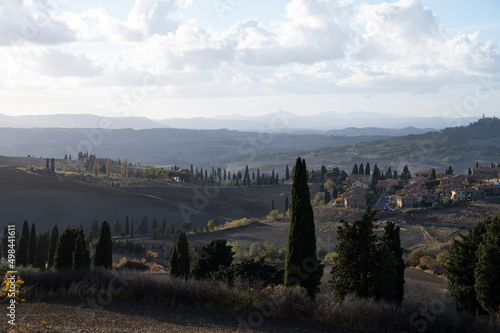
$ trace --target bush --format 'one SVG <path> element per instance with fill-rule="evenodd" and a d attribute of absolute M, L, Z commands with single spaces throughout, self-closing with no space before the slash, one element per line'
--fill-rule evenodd
<path fill-rule="evenodd" d="M 143 261 L 135 260 L 129 260 L 125 257 L 120 260 L 120 261 L 115 267 L 116 270 L 125 270 L 123 269 L 130 270 L 145 271 L 149 270 L 149 266 Z"/>
<path fill-rule="evenodd" d="M 251 257 L 255 257 L 260 256 L 261 252 L 265 249 L 264 248 L 260 243 L 254 243 L 250 246 L 249 255 Z"/>
<path fill-rule="evenodd" d="M 331 253 L 326 254 L 324 258 L 324 261 L 327 263 L 333 264 L 334 263 L 334 259 L 338 256 L 337 255 L 335 252 L 331 252 Z"/>
<path fill-rule="evenodd" d="M 263 259 L 267 258 L 271 260 L 281 259 L 280 258 L 281 254 L 279 248 L 274 245 L 270 244 L 272 245 L 268 245 L 263 248 L 260 255 Z"/>
<path fill-rule="evenodd" d="M 317 258 L 319 261 L 323 261 L 325 258 L 325 256 L 329 253 L 324 249 L 322 248 L 317 251 Z"/>
<path fill-rule="evenodd" d="M 272 210 L 269 214 L 269 218 L 272 220 L 277 220 L 279 216 L 279 211 L 277 210 Z"/>
<path fill-rule="evenodd" d="M 436 260 L 440 262 L 442 264 L 446 264 L 447 259 L 448 260 L 450 254 L 447 250 L 446 252 L 439 253 L 436 258 Z"/>
<path fill-rule="evenodd" d="M 440 275 L 444 275 L 445 273 L 444 269 L 440 261 L 435 261 L 429 265 L 429 268 L 435 273 L 433 274 Z"/>
<path fill-rule="evenodd" d="M 427 250 L 421 249 L 416 249 L 409 254 L 408 257 L 409 260 L 415 260 L 419 262 L 422 257 L 427 256 L 433 257 L 435 259 L 436 257 L 437 256 L 433 253 Z"/>

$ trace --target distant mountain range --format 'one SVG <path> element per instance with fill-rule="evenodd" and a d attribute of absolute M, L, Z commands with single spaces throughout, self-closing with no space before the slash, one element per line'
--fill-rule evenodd
<path fill-rule="evenodd" d="M 457 118 L 431 117 L 403 116 L 381 113 L 360 112 L 345 114 L 329 112 L 308 116 L 297 116 L 283 111 L 263 116 L 251 116 L 235 115 L 212 117 L 184 118 L 172 118 L 160 120 L 154 120 L 144 117 L 104 117 L 87 114 L 75 114 L 11 116 L 0 114 L 0 127 L 7 128 L 84 128 L 131 129 L 139 130 L 161 128 L 204 129 L 224 129 L 244 131 L 270 131 L 284 133 L 318 134 L 355 136 L 364 135 L 396 135 L 419 134 L 434 129 L 442 129 L 447 127 L 462 126 L 466 125 L 477 120 L 477 117 Z M 372 128 L 362 134 L 358 129 L 367 127 Z M 398 129 L 388 134 L 385 129 Z M 346 128 L 351 128 L 340 132 L 334 131 Z"/>

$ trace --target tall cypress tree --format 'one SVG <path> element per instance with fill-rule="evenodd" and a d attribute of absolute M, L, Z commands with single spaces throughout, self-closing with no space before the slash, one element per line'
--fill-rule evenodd
<path fill-rule="evenodd" d="M 290 287 L 290 286 L 299 285 L 305 288 L 310 296 L 314 298 L 319 286 L 324 266 L 318 262 L 316 252 L 316 243 L 314 217 L 310 199 L 310 194 L 307 182 L 307 172 L 305 160 L 298 157 L 295 165 L 293 177 L 293 183 L 291 191 L 291 200 L 289 209 L 290 221 L 290 225 L 287 242 L 285 268 L 285 286 Z"/>
<path fill-rule="evenodd" d="M 73 265 L 73 255 L 75 248 L 76 240 L 80 234 L 78 229 L 67 226 L 59 237 L 57 243 L 57 245 L 54 256 L 54 261 L 53 266 L 57 269 L 62 269 L 71 268 Z"/>
<path fill-rule="evenodd" d="M 28 248 L 28 264 L 34 266 L 35 264 L 35 259 L 37 248 L 37 239 L 36 228 L 34 223 L 32 223 Z"/>
<path fill-rule="evenodd" d="M 128 236 L 130 232 L 129 219 L 128 215 L 126 215 L 125 226 L 124 234 L 127 236 Z"/>
<path fill-rule="evenodd" d="M 92 224 L 91 225 L 89 236 L 89 241 L 91 242 L 96 239 L 97 239 L 99 230 L 99 225 L 97 220 L 94 220 Z"/>
<path fill-rule="evenodd" d="M 72 267 L 75 269 L 80 269 L 86 267 L 85 252 L 86 245 L 85 244 L 85 240 L 83 236 L 82 238 L 82 233 L 80 233 L 77 237 L 76 241 L 75 242 L 75 248 L 73 252 L 72 259 Z"/>
<path fill-rule="evenodd" d="M 351 172 L 351 174 L 358 174 L 359 170 L 358 169 L 358 165 L 356 164 L 355 163 Z"/>
<path fill-rule="evenodd" d="M 58 229 L 57 224 L 55 224 L 52 230 L 50 241 L 48 256 L 47 260 L 47 264 L 49 268 L 53 266 L 54 261 L 54 257 L 57 246 L 57 242 L 59 237 L 59 233 Z"/>
<path fill-rule="evenodd" d="M 448 288 L 451 298 L 456 302 L 457 310 L 461 311 L 466 310 L 478 315 L 484 315 L 486 313 L 478 301 L 475 286 L 475 280 L 474 271 L 478 262 L 477 254 L 476 252 L 486 232 L 487 225 L 492 222 L 490 218 L 486 220 L 478 223 L 470 231 L 466 237 L 460 234 L 461 240 L 454 240 L 449 256 L 445 264 L 445 270 L 448 281 Z"/>
<path fill-rule="evenodd" d="M 401 303 L 404 297 L 404 286 L 405 282 L 404 275 L 405 266 L 403 258 L 403 248 L 401 247 L 400 232 L 400 227 L 396 226 L 394 222 L 387 222 L 384 228 L 384 232 L 380 239 L 378 246 L 378 253 L 377 257 L 379 262 L 377 289 L 375 297 L 378 299 L 384 299 L 388 301 L 393 301 Z"/>
<path fill-rule="evenodd" d="M 170 261 L 171 268 L 170 271 L 170 275 L 178 277 L 182 276 L 186 278 L 189 274 L 190 270 L 189 248 L 189 244 L 186 237 L 186 234 L 183 232 L 179 234 L 177 240 L 176 245 L 172 253 Z"/>
<path fill-rule="evenodd" d="M 18 243 L 18 247 L 16 253 L 16 264 L 20 266 L 27 266 L 28 264 L 28 250 L 30 237 L 29 230 L 28 222 L 24 221 L 20 236 Z"/>
<path fill-rule="evenodd" d="M 2 254 L 5 259 L 8 259 L 8 229 L 7 225 L 4 229 L 4 232 L 2 238 Z"/>
<path fill-rule="evenodd" d="M 98 242 L 96 246 L 94 266 L 101 266 L 105 268 L 112 268 L 112 248 L 111 233 L 108 221 L 103 221 L 100 227 L 99 231 Z"/>
<path fill-rule="evenodd" d="M 358 173 L 362 175 L 366 174 L 365 173 L 363 163 L 361 163 L 359 167 L 359 169 Z"/>
<path fill-rule="evenodd" d="M 497 313 L 500 307 L 500 225 L 500 215 L 499 215 L 488 224 L 482 241 L 476 253 L 478 259 L 474 273 L 475 282 L 474 287 L 477 295 L 477 299 L 484 311 L 491 315 Z"/>
<path fill-rule="evenodd" d="M 370 164 L 371 163 L 367 162 L 365 168 L 365 175 L 370 175 Z"/>
<path fill-rule="evenodd" d="M 337 255 L 334 260 L 331 272 L 330 289 L 335 290 L 336 294 L 339 299 L 343 299 L 347 294 L 354 293 L 359 297 L 367 298 L 376 296 L 378 279 L 377 276 L 377 238 L 374 232 L 375 224 L 374 226 L 376 210 L 372 210 L 367 208 L 361 220 L 357 220 L 351 225 L 346 222 L 341 220 L 343 226 L 338 227 L 337 234 L 338 243 L 334 250 Z"/>
<path fill-rule="evenodd" d="M 47 256 L 47 252 L 46 243 L 44 239 L 44 235 L 40 234 L 37 238 L 37 243 L 35 259 L 33 267 L 41 269 L 45 269 L 45 267 Z"/>

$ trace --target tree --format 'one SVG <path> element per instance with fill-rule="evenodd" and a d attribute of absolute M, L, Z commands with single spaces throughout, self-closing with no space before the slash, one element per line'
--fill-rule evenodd
<path fill-rule="evenodd" d="M 8 244 L 9 246 L 8 239 L 8 228 L 7 225 L 4 229 L 3 235 L 2 238 L 2 252 L 3 258 L 8 259 L 8 248 L 9 250 Z"/>
<path fill-rule="evenodd" d="M 94 221 L 91 225 L 89 235 L 89 241 L 91 242 L 95 239 L 97 239 L 99 230 L 99 225 L 97 221 L 98 220 L 94 220 Z"/>
<path fill-rule="evenodd" d="M 381 177 L 381 173 L 377 165 L 378 164 L 375 164 L 373 170 L 373 172 L 370 187 L 374 190 L 376 189 L 376 185 L 377 185 Z"/>
<path fill-rule="evenodd" d="M 277 269 L 277 267 L 265 262 L 264 257 L 256 261 L 252 259 L 243 259 L 240 263 L 234 264 L 226 268 L 222 267 L 216 272 L 211 272 L 211 277 L 215 280 L 229 281 L 229 284 L 233 282 L 234 278 L 238 277 L 246 280 L 250 282 L 258 281 L 259 285 L 262 283 L 262 287 L 281 284 L 283 283 L 283 269 Z"/>
<path fill-rule="evenodd" d="M 430 178 L 431 180 L 435 180 L 437 178 L 435 169 L 433 168 L 431 171 Z"/>
<path fill-rule="evenodd" d="M 46 247 L 46 242 L 44 238 L 44 235 L 40 234 L 37 238 L 37 242 L 36 253 L 34 262 L 33 266 L 42 270 L 44 270 L 46 262 L 48 249 Z"/>
<path fill-rule="evenodd" d="M 21 266 L 27 266 L 29 261 L 28 262 L 29 249 L 28 251 L 29 246 L 29 242 L 30 238 L 28 222 L 24 221 L 20 236 L 16 253 L 16 265 Z"/>
<path fill-rule="evenodd" d="M 121 231 L 121 224 L 117 219 L 113 225 L 113 233 L 116 235 L 120 235 Z"/>
<path fill-rule="evenodd" d="M 34 266 L 37 247 L 37 239 L 36 228 L 34 223 L 32 223 L 28 247 L 28 264 Z"/>
<path fill-rule="evenodd" d="M 219 225 L 217 220 L 209 220 L 207 223 L 207 228 L 212 231 L 213 229 L 214 231 L 215 227 Z"/>
<path fill-rule="evenodd" d="M 287 182 L 290 178 L 290 175 L 289 168 L 288 164 L 286 166 L 285 175 L 285 179 Z"/>
<path fill-rule="evenodd" d="M 144 216 L 139 224 L 136 229 L 137 234 L 147 234 L 148 232 L 148 221 L 146 216 Z"/>
<path fill-rule="evenodd" d="M 134 229 L 133 216 L 132 218 L 130 232 L 130 237 L 133 238 L 134 236 Z"/>
<path fill-rule="evenodd" d="M 151 222 L 150 225 L 151 228 L 154 232 L 158 227 L 159 225 L 157 219 L 154 217 Z"/>
<path fill-rule="evenodd" d="M 362 175 L 363 175 L 365 174 L 364 169 L 363 163 L 361 163 L 359 167 L 359 169 L 358 173 Z"/>
<path fill-rule="evenodd" d="M 99 172 L 99 163 L 97 158 L 94 159 L 93 170 L 94 176 L 97 177 Z"/>
<path fill-rule="evenodd" d="M 79 233 L 75 242 L 75 248 L 72 255 L 72 267 L 75 269 L 81 269 L 85 267 L 86 267 L 85 252 L 85 248 L 86 248 L 84 236 L 80 233 Z"/>
<path fill-rule="evenodd" d="M 275 203 L 274 199 L 272 199 L 271 206 L 271 211 L 274 210 L 275 210 Z"/>
<path fill-rule="evenodd" d="M 357 174 L 359 173 L 358 166 L 357 164 L 354 164 L 353 168 L 351 172 L 351 174 Z"/>
<path fill-rule="evenodd" d="M 400 227 L 396 226 L 394 222 L 387 222 L 384 228 L 384 232 L 378 245 L 378 253 L 377 257 L 379 261 L 378 277 L 376 298 L 401 303 L 404 297 L 404 287 L 405 281 L 404 276 L 405 264 L 403 258 L 403 248 L 401 247 L 400 232 Z"/>
<path fill-rule="evenodd" d="M 232 247 L 228 245 L 226 239 L 213 239 L 206 247 L 204 246 L 202 247 L 200 256 L 198 260 L 194 263 L 192 270 L 192 275 L 197 278 L 206 278 L 210 277 L 210 273 L 218 270 L 220 266 L 228 267 L 232 264 L 233 256 Z"/>
<path fill-rule="evenodd" d="M 48 157 L 46 160 L 46 168 L 48 169 L 50 166 L 49 162 L 50 163 L 49 158 Z"/>
<path fill-rule="evenodd" d="M 125 227 L 124 234 L 128 236 L 130 232 L 129 219 L 127 214 L 126 216 Z"/>
<path fill-rule="evenodd" d="M 80 234 L 79 229 L 72 228 L 68 225 L 58 239 L 56 248 L 54 256 L 54 261 L 53 265 L 56 269 L 60 269 L 71 268 L 73 265 L 73 255 L 75 248 L 76 244 L 76 240 Z"/>
<path fill-rule="evenodd" d="M 285 286 L 290 287 L 298 284 L 306 289 L 310 297 L 314 298 L 319 286 L 324 266 L 318 262 L 316 254 L 316 243 L 314 217 L 310 199 L 309 188 L 307 182 L 307 172 L 305 160 L 298 157 L 294 168 L 293 181 L 291 192 L 291 200 L 289 209 L 290 221 L 290 226 L 287 241 L 285 264 Z"/>
<path fill-rule="evenodd" d="M 469 232 L 467 236 L 460 235 L 460 239 L 454 241 L 447 260 L 444 266 L 447 279 L 448 279 L 448 289 L 451 297 L 456 303 L 458 311 L 469 311 L 475 314 L 480 315 L 487 314 L 479 303 L 475 287 L 475 270 L 478 260 L 476 252 L 479 247 L 486 232 L 487 225 L 492 222 L 490 218 L 476 224 Z"/>
<path fill-rule="evenodd" d="M 52 172 L 55 172 L 55 161 L 53 157 L 51 160 L 51 165 L 50 167 Z"/>
<path fill-rule="evenodd" d="M 324 203 L 325 205 L 329 203 L 331 199 L 330 191 L 327 189 L 325 189 L 324 196 Z"/>
<path fill-rule="evenodd" d="M 500 273 L 500 214 L 487 225 L 483 238 L 476 253 L 478 261 L 474 271 L 475 282 L 474 287 L 477 295 L 477 299 L 483 310 L 490 315 L 497 313 L 500 308 L 500 285 L 499 281 Z"/>
<path fill-rule="evenodd" d="M 94 264 L 96 267 L 101 266 L 107 269 L 112 267 L 112 248 L 111 233 L 108 221 L 103 221 L 100 227 L 99 232 L 98 241 L 96 247 Z"/>
<path fill-rule="evenodd" d="M 289 206 L 289 201 L 288 196 L 285 195 L 285 200 L 284 198 L 285 202 L 284 206 L 285 208 L 285 214 L 288 210 Z"/>
<path fill-rule="evenodd" d="M 385 178 L 387 179 L 392 178 L 393 175 L 392 174 L 391 166 L 389 166 L 385 174 Z"/>
<path fill-rule="evenodd" d="M 403 180 L 407 180 L 411 178 L 411 174 L 409 170 L 408 165 L 405 165 L 403 169 L 403 173 L 402 171 L 400 178 Z"/>
<path fill-rule="evenodd" d="M 447 175 L 453 175 L 453 171 L 454 173 L 452 166 L 450 165 L 447 169 L 445 173 Z"/>
<path fill-rule="evenodd" d="M 367 162 L 365 168 L 365 175 L 370 175 L 370 164 L 371 163 Z"/>
<path fill-rule="evenodd" d="M 184 231 L 188 231 L 193 229 L 194 227 L 193 222 L 190 220 L 185 220 L 187 221 L 183 221 L 180 225 L 180 229 Z"/>
<path fill-rule="evenodd" d="M 170 275 L 177 277 L 188 277 L 190 270 L 189 245 L 185 233 L 181 232 L 179 235 L 175 246 L 170 259 Z"/>
<path fill-rule="evenodd" d="M 48 268 L 53 267 L 55 251 L 56 251 L 58 239 L 59 237 L 59 233 L 58 228 L 56 223 L 52 229 L 52 231 L 50 241 L 50 242 L 47 263 Z"/>
<path fill-rule="evenodd" d="M 110 177 L 111 173 L 111 159 L 109 158 L 106 159 L 106 165 L 105 163 L 106 169 L 106 176 L 109 177 Z"/>
<path fill-rule="evenodd" d="M 334 259 L 333 266 L 331 272 L 330 289 L 334 290 L 338 298 L 342 299 L 347 295 L 353 293 L 359 297 L 366 298 L 375 297 L 376 295 L 379 280 L 377 276 L 377 238 L 374 232 L 375 224 L 374 226 L 376 210 L 372 210 L 367 207 L 361 220 L 357 220 L 351 225 L 341 219 L 343 226 L 338 227 L 337 231 L 338 235 L 337 237 L 338 243 L 334 250 L 337 255 Z"/>

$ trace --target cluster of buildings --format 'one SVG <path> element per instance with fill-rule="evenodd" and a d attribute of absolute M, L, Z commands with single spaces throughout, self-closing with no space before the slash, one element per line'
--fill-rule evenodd
<path fill-rule="evenodd" d="M 436 183 L 428 182 L 432 179 L 431 172 L 419 172 L 403 183 L 398 179 L 392 179 L 392 178 L 381 180 L 375 185 L 377 193 L 390 193 L 394 194 L 398 192 L 404 193 L 396 197 L 396 203 L 399 208 L 404 208 L 415 207 L 427 203 L 431 203 L 436 201 L 441 198 L 447 198 L 458 201 L 463 200 L 477 200 L 482 198 L 496 196 L 500 195 L 500 183 L 482 183 L 482 180 L 498 178 L 500 173 L 500 167 L 475 167 L 470 175 L 463 174 L 453 175 L 445 175 Z M 351 208 L 363 209 L 367 207 L 367 191 L 372 179 L 370 175 L 354 174 L 349 175 L 349 187 L 343 195 L 342 199 L 344 207 Z"/>

